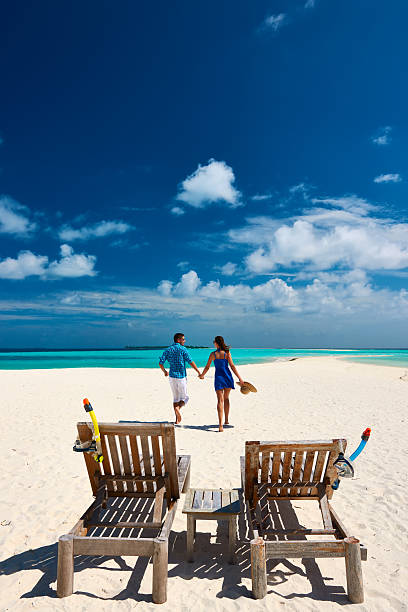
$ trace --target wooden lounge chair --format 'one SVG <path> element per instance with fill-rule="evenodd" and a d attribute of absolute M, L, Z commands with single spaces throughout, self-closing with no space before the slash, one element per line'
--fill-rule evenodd
<path fill-rule="evenodd" d="M 251 566 L 253 595 L 257 600 L 266 596 L 267 587 L 266 560 L 271 559 L 336 557 L 345 557 L 348 597 L 352 603 L 360 603 L 364 601 L 361 561 L 367 559 L 367 550 L 344 526 L 329 502 L 333 494 L 332 483 L 337 479 L 337 472 L 333 464 L 341 450 L 345 450 L 347 442 L 343 439 L 335 439 L 328 441 L 316 441 L 246 442 L 245 457 L 241 457 L 241 473 L 251 533 Z M 289 500 L 315 500 L 319 505 L 323 522 L 323 529 L 307 529 L 299 524 L 289 529 L 282 519 L 285 504 L 289 506 Z M 321 536 L 311 540 L 310 536 Z M 295 515 L 291 507 L 291 517 Z"/>
<path fill-rule="evenodd" d="M 69 533 L 59 538 L 58 555 L 57 593 L 60 598 L 73 593 L 74 555 L 138 556 L 153 557 L 153 603 L 163 603 L 167 600 L 168 539 L 177 507 L 178 497 L 189 487 L 190 469 L 190 456 L 176 456 L 174 425 L 169 423 L 159 424 L 101 423 L 99 426 L 104 460 L 102 464 L 97 463 L 91 454 L 83 453 L 93 493 L 96 499 Z M 77 424 L 80 442 L 92 439 L 91 423 L 82 422 Z"/>

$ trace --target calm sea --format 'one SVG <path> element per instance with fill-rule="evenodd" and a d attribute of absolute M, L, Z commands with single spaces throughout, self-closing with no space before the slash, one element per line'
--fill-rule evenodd
<path fill-rule="evenodd" d="M 77 368 L 95 367 L 106 368 L 156 368 L 162 351 L 156 350 L 82 350 L 40 351 L 36 352 L 28 351 L 0 352 L 0 369 L 9 370 Z M 365 363 L 404 367 L 408 367 L 408 350 L 341 350 L 299 349 L 232 349 L 232 355 L 235 363 L 239 365 L 269 362 L 279 360 L 288 360 L 300 357 L 309 356 L 330 355 L 343 356 L 349 360 Z M 194 361 L 200 368 L 204 366 L 211 349 L 189 349 Z"/>

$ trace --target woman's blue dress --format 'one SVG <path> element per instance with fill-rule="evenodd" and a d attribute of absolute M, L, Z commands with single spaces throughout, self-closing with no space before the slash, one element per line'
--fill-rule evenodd
<path fill-rule="evenodd" d="M 227 353 L 224 353 L 224 358 L 217 358 L 217 351 L 215 351 L 215 357 L 214 361 L 215 371 L 215 375 L 214 382 L 215 390 L 221 390 L 225 388 L 235 389 L 234 382 L 230 369 L 229 369 Z"/>

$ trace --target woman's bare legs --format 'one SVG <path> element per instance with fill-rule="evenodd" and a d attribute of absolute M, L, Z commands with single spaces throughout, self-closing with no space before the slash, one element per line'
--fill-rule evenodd
<path fill-rule="evenodd" d="M 219 431 L 222 432 L 223 430 L 223 424 L 224 402 L 224 390 L 222 389 L 220 390 L 216 390 L 217 400 L 217 408 L 219 423 Z"/>
<path fill-rule="evenodd" d="M 224 391 L 224 410 L 225 420 L 224 424 L 227 425 L 229 424 L 229 417 L 230 403 L 229 396 L 231 389 L 232 388 L 225 388 Z"/>

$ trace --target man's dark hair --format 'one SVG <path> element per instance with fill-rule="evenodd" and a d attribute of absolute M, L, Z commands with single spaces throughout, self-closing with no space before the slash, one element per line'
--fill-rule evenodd
<path fill-rule="evenodd" d="M 184 337 L 184 334 L 182 333 L 176 333 L 174 336 L 174 342 L 178 342 L 180 339 Z"/>

